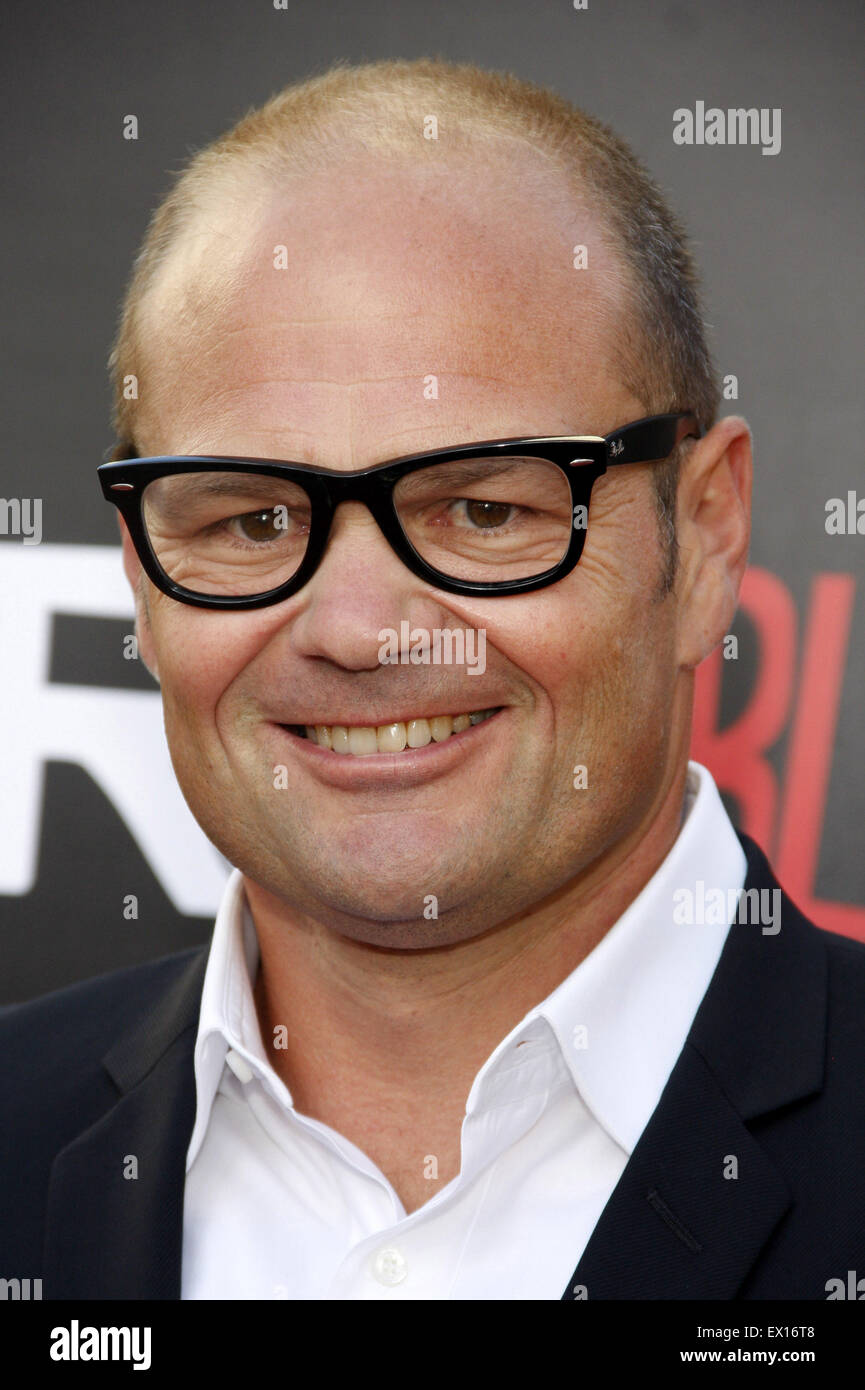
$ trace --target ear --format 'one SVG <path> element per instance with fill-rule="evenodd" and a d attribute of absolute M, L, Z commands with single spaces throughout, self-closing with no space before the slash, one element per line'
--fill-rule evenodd
<path fill-rule="evenodd" d="M 753 462 L 750 430 L 744 418 L 732 416 L 719 421 L 691 450 L 682 469 L 677 498 L 677 532 L 681 564 L 676 587 L 678 598 L 677 660 L 683 669 L 694 669 L 728 633 L 736 610 L 740 586 L 747 564 L 750 535 Z"/>
<path fill-rule="evenodd" d="M 135 600 L 136 620 L 136 633 L 139 654 L 148 670 L 155 680 L 159 682 L 158 666 L 150 621 L 147 597 L 147 587 L 148 581 L 138 558 L 135 547 L 123 517 L 118 512 L 118 520 L 121 538 L 123 567 L 132 589 Z"/>

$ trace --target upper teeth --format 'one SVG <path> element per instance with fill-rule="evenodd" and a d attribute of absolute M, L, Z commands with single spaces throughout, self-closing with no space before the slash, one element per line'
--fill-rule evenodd
<path fill-rule="evenodd" d="M 440 742 L 490 717 L 497 710 L 488 709 L 475 712 L 415 719 L 376 726 L 331 726 L 325 725 L 305 726 L 306 738 L 320 746 L 338 753 L 350 753 L 356 755 L 398 752 L 407 748 L 418 748 L 428 745 L 431 741 Z"/>

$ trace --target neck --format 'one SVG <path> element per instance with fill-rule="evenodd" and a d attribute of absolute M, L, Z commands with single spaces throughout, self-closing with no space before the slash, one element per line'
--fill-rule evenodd
<path fill-rule="evenodd" d="M 460 1116 L 473 1079 L 486 1058 L 527 1012 L 554 990 L 588 955 L 652 877 L 672 847 L 681 827 L 687 766 L 682 757 L 663 785 L 642 822 L 572 881 L 524 914 L 467 941 L 426 950 L 396 950 L 355 941 L 298 914 L 247 878 L 245 885 L 261 949 L 261 965 L 254 992 L 263 1038 L 275 1069 L 291 1092 L 297 1109 L 331 1124 L 353 1107 L 407 1107 L 414 1112 L 449 1106 Z M 275 1028 L 285 1025 L 287 1046 L 273 1047 Z M 363 1095 L 357 1095 L 357 1077 L 363 1077 Z"/>

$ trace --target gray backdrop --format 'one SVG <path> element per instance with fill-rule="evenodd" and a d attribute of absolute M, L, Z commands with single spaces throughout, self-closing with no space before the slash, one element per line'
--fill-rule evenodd
<path fill-rule="evenodd" d="M 152 707 L 153 685 L 140 663 L 121 658 L 129 618 L 64 596 L 63 566 L 89 556 L 119 559 L 115 517 L 98 492 L 94 469 L 111 441 L 106 358 L 121 292 L 148 216 L 181 160 L 288 82 L 322 70 L 336 58 L 440 56 L 502 69 L 551 86 L 609 123 L 635 148 L 683 215 L 697 245 L 719 371 L 738 378 L 738 397 L 725 408 L 745 415 L 754 430 L 757 462 L 752 598 L 737 620 L 740 660 L 724 663 L 715 725 L 740 731 L 703 747 L 735 816 L 791 869 L 793 896 L 829 925 L 865 938 L 863 674 L 865 535 L 827 535 L 826 499 L 865 491 L 859 328 L 862 320 L 863 5 L 857 0 L 695 0 L 691 3 L 595 0 L 578 12 L 569 0 L 359 4 L 293 0 L 281 11 L 267 0 L 106 0 L 13 6 L 7 2 L 3 54 L 5 340 L 1 496 L 43 499 L 42 545 L 0 535 L 0 625 L 6 698 L 0 730 L 6 824 L 0 885 L 1 999 L 13 1000 L 206 939 L 213 885 L 180 907 L 143 846 L 133 815 L 158 817 L 159 795 L 146 782 L 119 797 L 78 743 L 85 722 L 92 747 L 107 709 L 121 712 L 103 735 L 118 766 L 136 743 L 137 710 Z M 782 148 L 774 157 L 753 146 L 677 146 L 672 139 L 674 110 L 700 102 L 719 107 L 782 108 Z M 29 602 L 41 584 L 45 643 L 34 647 Z M 122 139 L 123 116 L 139 117 L 139 140 Z M 138 897 L 137 918 L 125 918 L 120 907 L 128 893 Z M 772 645 L 787 615 L 789 641 L 780 653 Z M 757 761 L 761 787 L 742 798 Z M 16 837 L 32 842 L 31 867 Z"/>

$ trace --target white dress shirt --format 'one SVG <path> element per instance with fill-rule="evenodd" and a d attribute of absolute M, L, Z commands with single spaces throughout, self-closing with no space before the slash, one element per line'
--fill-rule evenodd
<path fill-rule="evenodd" d="M 182 1299 L 416 1300 L 420 1299 L 559 1300 L 665 1086 L 719 959 L 730 924 L 676 925 L 673 895 L 682 888 L 740 889 L 746 877 L 747 860 L 708 771 L 692 761 L 689 768 L 683 825 L 671 851 L 649 882 L 589 955 L 497 1045 L 473 1079 L 461 1132 L 461 1169 L 456 1177 L 408 1216 L 389 1180 L 363 1151 L 330 1127 L 295 1110 L 290 1092 L 274 1070 L 262 1040 L 252 993 L 260 953 L 239 870 L 231 874 L 218 913 L 206 971 L 195 1051 L 196 1117 L 187 1156 L 182 1261 Z"/>

